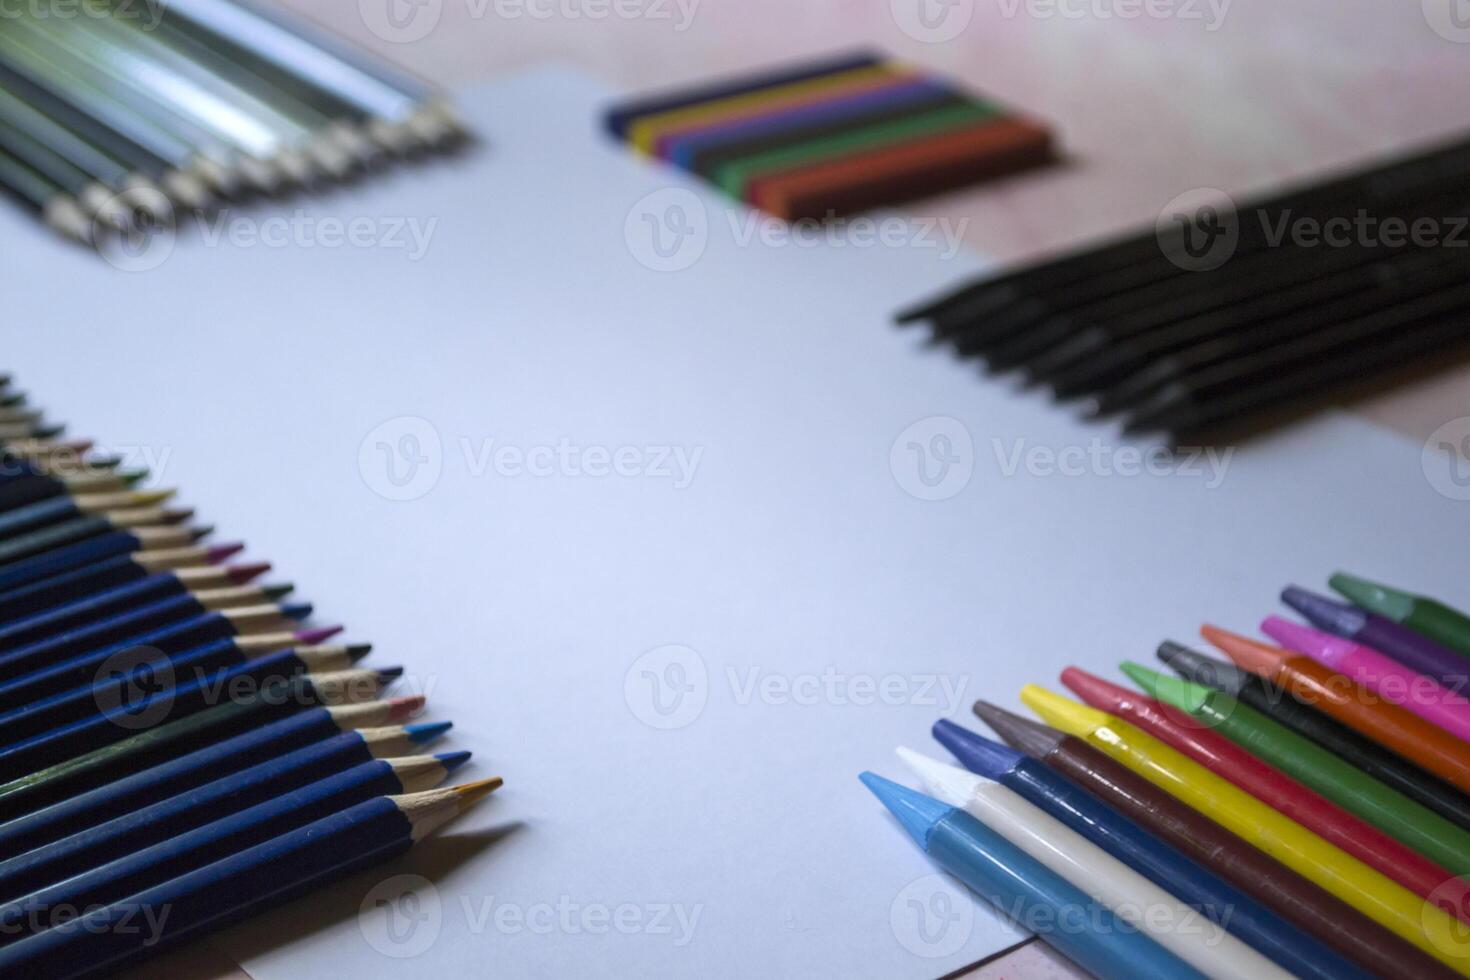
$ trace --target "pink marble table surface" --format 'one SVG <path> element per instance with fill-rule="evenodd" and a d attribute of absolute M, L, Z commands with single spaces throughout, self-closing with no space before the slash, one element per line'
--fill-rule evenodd
<path fill-rule="evenodd" d="M 631 91 L 654 89 L 855 46 L 873 46 L 945 73 L 1056 125 L 1068 160 L 1060 167 L 914 205 L 911 211 L 964 223 L 964 241 L 999 259 L 1020 259 L 1153 220 L 1168 201 L 1188 189 L 1213 186 L 1237 196 L 1470 128 L 1470 17 L 1451 18 L 1456 0 L 900 0 L 283 0 L 290 6 L 439 83 L 451 86 L 547 60 L 575 64 Z M 1470 414 L 1470 370 L 1461 363 L 1351 406 L 1359 413 L 1421 441 L 1443 423 Z M 1034 943 L 979 967 L 974 977 L 1044 978 L 1074 975 L 1070 967 Z M 193 976 L 243 976 L 204 946 L 180 957 L 178 971 Z"/>

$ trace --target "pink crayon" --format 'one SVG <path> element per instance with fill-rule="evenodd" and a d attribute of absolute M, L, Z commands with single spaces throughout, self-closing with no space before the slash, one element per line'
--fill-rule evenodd
<path fill-rule="evenodd" d="M 1409 711 L 1470 743 L 1470 700 L 1372 648 L 1295 623 L 1273 615 L 1262 621 L 1261 630 L 1279 643 L 1363 685 L 1388 701 Z"/>

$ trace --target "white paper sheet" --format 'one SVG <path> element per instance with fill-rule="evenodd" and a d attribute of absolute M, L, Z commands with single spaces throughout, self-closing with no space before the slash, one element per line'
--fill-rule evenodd
<path fill-rule="evenodd" d="M 605 89 L 578 75 L 549 69 L 500 80 L 466 95 L 462 106 L 488 143 L 468 158 L 397 173 L 353 189 L 237 214 L 220 244 L 190 233 L 148 274 L 119 272 L 5 212 L 6 366 L 54 413 L 115 447 L 139 447 L 225 537 L 244 537 L 330 619 L 377 643 L 373 664 L 402 663 L 476 761 L 467 776 L 504 775 L 505 790 L 451 832 L 400 861 L 228 932 L 223 943 L 258 980 L 336 976 L 796 975 L 937 976 L 1014 942 L 1015 932 L 946 887 L 855 778 L 864 767 L 896 776 L 895 743 L 932 751 L 928 726 L 982 696 L 1012 706 L 1017 688 L 1075 662 L 1109 674 L 1122 657 L 1147 661 L 1160 638 L 1190 639 L 1203 618 L 1248 631 L 1287 581 L 1316 586 L 1337 566 L 1463 600 L 1470 507 L 1437 494 L 1422 473 L 1418 447 L 1342 417 L 1326 417 L 1238 451 L 1220 473 L 1205 460 L 1168 475 L 1119 475 L 1137 464 L 1110 435 L 891 326 L 891 312 L 979 268 L 973 255 L 946 257 L 940 233 L 889 245 L 765 241 L 746 215 L 676 174 L 637 161 L 595 132 Z M 682 271 L 659 271 L 642 216 L 678 218 L 671 204 L 708 229 L 703 253 Z M 426 251 L 323 244 L 336 217 L 370 219 L 369 236 L 391 241 L 393 217 L 435 222 Z M 436 882 L 387 929 L 375 884 L 406 873 Z M 298 231 L 251 224 L 301 210 Z M 249 234 L 284 235 L 294 247 L 248 243 Z"/>

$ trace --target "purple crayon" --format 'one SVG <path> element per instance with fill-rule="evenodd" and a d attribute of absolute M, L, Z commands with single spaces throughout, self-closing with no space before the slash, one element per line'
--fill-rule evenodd
<path fill-rule="evenodd" d="M 1282 593 L 1282 600 L 1318 628 L 1362 645 L 1373 648 L 1415 671 L 1430 677 L 1451 690 L 1460 691 L 1470 679 L 1470 663 L 1465 656 L 1385 617 L 1290 585 Z"/>

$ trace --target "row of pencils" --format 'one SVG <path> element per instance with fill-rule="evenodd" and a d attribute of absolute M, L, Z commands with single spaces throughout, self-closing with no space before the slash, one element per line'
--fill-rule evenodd
<path fill-rule="evenodd" d="M 935 340 L 965 357 L 981 358 L 991 372 L 1018 371 L 1029 383 L 1050 388 L 1058 402 L 1078 404 L 1089 418 L 1118 419 L 1127 432 L 1164 432 L 1179 442 L 1251 432 L 1463 344 L 1462 320 L 1470 306 L 1469 199 L 1461 186 L 1470 166 L 1470 142 L 1462 141 L 1237 205 L 1207 194 L 1146 230 L 986 277 L 900 315 L 900 322 L 927 322 Z"/>
<path fill-rule="evenodd" d="M 214 544 L 167 489 L 137 489 L 147 477 L 46 422 L 8 378 L 0 378 L 0 781 L 0 976 L 59 978 L 103 974 L 399 854 L 501 785 L 493 778 L 441 789 L 442 782 L 469 761 L 469 752 L 432 750 L 451 723 L 421 720 L 423 696 L 387 696 L 402 667 L 365 667 L 369 644 L 330 642 L 342 627 L 310 625 L 311 605 L 290 600 L 290 584 L 261 584 L 269 563 L 238 561 L 241 543 Z"/>
<path fill-rule="evenodd" d="M 206 209 L 216 203 L 350 179 L 398 158 L 453 146 L 466 135 L 453 111 L 430 85 L 261 0 L 170 0 L 163 4 L 130 0 L 78 0 L 69 17 L 44 4 L 11 4 L 0 32 L 0 187 L 60 232 L 79 241 L 174 220 L 178 212 Z"/>
<path fill-rule="evenodd" d="M 1143 694 L 1070 666 L 1060 679 L 1081 701 L 1029 684 L 1020 698 L 1044 724 L 980 701 L 973 708 L 999 740 L 942 719 L 932 733 L 960 765 L 899 749 L 925 793 L 865 772 L 861 778 L 933 861 L 1098 977 L 1452 978 L 1470 973 L 1470 702 L 1459 693 L 1470 674 L 1470 616 L 1436 601 L 1339 573 L 1330 582 L 1348 603 L 1292 586 L 1282 596 L 1310 625 L 1271 615 L 1260 629 L 1279 646 L 1208 625 L 1201 632 L 1228 660 L 1165 641 L 1157 655 L 1177 677 L 1129 661 L 1120 667 Z"/>

